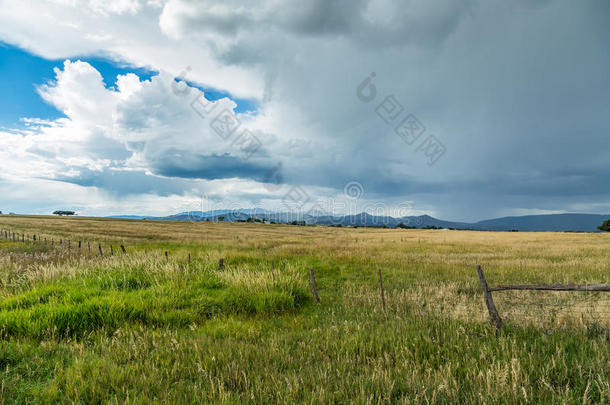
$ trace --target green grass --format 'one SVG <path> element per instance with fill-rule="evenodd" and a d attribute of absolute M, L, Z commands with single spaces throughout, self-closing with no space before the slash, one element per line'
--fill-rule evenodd
<path fill-rule="evenodd" d="M 278 280 L 270 280 L 269 271 L 260 271 L 254 268 L 242 268 L 239 272 L 247 272 L 243 279 L 236 277 L 239 273 L 233 270 L 214 271 L 197 262 L 189 266 L 175 267 L 165 263 L 151 261 L 143 256 L 117 258 L 105 268 L 92 268 L 81 272 L 82 277 L 59 278 L 40 282 L 25 292 L 4 295 L 0 305 L 0 335 L 6 337 L 14 336 L 41 339 L 52 337 L 80 337 L 102 330 L 110 333 L 118 328 L 128 325 L 141 325 L 155 327 L 185 328 L 191 324 L 224 314 L 246 315 L 271 315 L 299 309 L 309 300 L 304 284 L 290 278 L 290 272 L 278 276 Z M 252 277 L 259 275 L 265 282 L 258 286 Z"/>
<path fill-rule="evenodd" d="M 74 227 L 74 241 L 86 235 L 107 245 L 125 243 L 129 253 L 99 258 L 96 249 L 91 253 L 29 243 L 0 242 L 0 403 L 526 403 L 610 403 L 610 294 L 591 294 L 503 292 L 493 296 L 506 324 L 500 332 L 490 327 L 473 264 L 483 264 L 489 284 L 516 282 L 610 282 L 610 235 L 536 234 L 312 228 L 243 224 L 176 224 L 78 219 L 0 218 L 1 227 L 17 226 L 23 229 L 65 238 Z M 315 267 L 322 304 L 312 302 L 308 268 Z M 381 309 L 377 269 L 383 271 L 387 310 Z M 218 259 L 225 258 L 226 269 L 218 270 Z"/>

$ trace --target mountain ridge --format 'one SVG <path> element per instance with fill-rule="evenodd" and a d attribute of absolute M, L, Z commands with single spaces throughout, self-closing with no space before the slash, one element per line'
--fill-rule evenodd
<path fill-rule="evenodd" d="M 334 216 L 327 214 L 312 215 L 301 213 L 278 212 L 259 209 L 239 209 L 235 210 L 191 211 L 161 217 L 132 215 L 115 215 L 108 218 L 116 218 L 150 220 L 185 221 L 197 222 L 202 221 L 226 221 L 230 222 L 251 220 L 282 223 L 304 223 L 311 225 L 374 227 L 445 228 L 471 230 L 500 231 L 513 231 L 542 232 L 547 231 L 570 232 L 598 232 L 597 228 L 605 219 L 610 219 L 610 215 L 569 213 L 514 216 L 501 217 L 472 222 L 447 221 L 427 215 L 401 217 L 397 218 L 389 216 L 376 216 L 363 212 L 358 214 Z"/>

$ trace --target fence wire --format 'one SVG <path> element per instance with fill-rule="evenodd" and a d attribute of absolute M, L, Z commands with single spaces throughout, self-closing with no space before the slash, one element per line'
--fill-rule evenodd
<path fill-rule="evenodd" d="M 596 324 L 610 327 L 610 292 L 583 292 L 579 291 L 561 292 L 539 291 L 502 291 L 493 293 L 493 298 L 501 318 L 506 321 L 517 323 L 523 322 L 547 325 L 577 324 L 586 325 Z"/>

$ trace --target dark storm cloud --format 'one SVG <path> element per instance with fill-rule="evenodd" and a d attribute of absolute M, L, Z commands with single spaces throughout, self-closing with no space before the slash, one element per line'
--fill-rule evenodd
<path fill-rule="evenodd" d="M 472 220 L 516 209 L 556 209 L 558 198 L 565 198 L 564 210 L 602 209 L 610 204 L 604 184 L 610 184 L 610 172 L 606 169 L 610 140 L 610 124 L 603 118 L 610 103 L 610 55 L 607 44 L 610 28 L 602 15 L 608 15 L 609 5 L 601 1 L 574 3 L 566 0 L 526 2 L 478 1 L 418 1 L 361 0 L 357 1 L 284 2 L 282 7 L 269 7 L 269 3 L 249 7 L 237 2 L 229 2 L 225 8 L 208 8 L 189 1 L 190 8 L 172 15 L 184 34 L 211 40 L 210 34 L 223 36 L 225 43 L 213 48 L 223 62 L 261 69 L 267 82 L 266 101 L 296 109 L 306 129 L 290 129 L 300 136 L 313 138 L 316 146 L 302 153 L 306 158 L 284 159 L 283 176 L 286 183 L 339 190 L 349 181 L 361 182 L 368 196 L 382 201 L 413 198 L 418 206 L 432 208 L 437 215 L 454 219 Z M 223 154 L 201 154 L 165 147 L 147 159 L 154 174 L 176 178 L 264 180 L 269 164 L 254 163 Z M 433 166 L 429 166 L 415 145 L 407 145 L 393 133 L 394 124 L 385 124 L 375 111 L 380 102 L 392 94 L 407 113 L 415 114 L 446 147 L 448 152 Z M 369 105 L 355 98 L 355 89 L 369 72 L 376 72 L 377 99 Z M 281 157 L 287 151 L 270 149 L 271 156 Z M 309 128 L 316 130 L 302 135 Z"/>
<path fill-rule="evenodd" d="M 159 175 L 169 177 L 197 179 L 211 180 L 237 178 L 248 179 L 262 182 L 273 167 L 259 164 L 228 155 L 204 155 L 169 149 L 150 162 L 152 170 Z"/>
<path fill-rule="evenodd" d="M 84 169 L 80 169 L 77 175 L 71 176 L 58 176 L 57 180 L 88 187 L 96 187 L 104 190 L 114 196 L 123 196 L 139 194 L 154 194 L 162 196 L 167 196 L 176 194 L 180 195 L 193 186 L 189 181 L 165 178 L 157 176 L 148 175 L 139 171 L 131 171 L 106 169 L 102 171 L 95 171 Z"/>

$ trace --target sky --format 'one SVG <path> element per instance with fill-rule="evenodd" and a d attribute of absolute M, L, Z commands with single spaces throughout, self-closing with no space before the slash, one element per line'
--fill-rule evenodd
<path fill-rule="evenodd" d="M 610 37 L 610 3 L 606 0 L 437 0 L 309 0 L 213 1 L 173 0 L 0 0 L 0 212 L 47 214 L 59 209 L 74 210 L 80 215 L 167 215 L 184 211 L 245 208 L 341 214 L 365 212 L 396 216 L 428 214 L 445 220 L 474 221 L 501 216 L 570 212 L 610 214 Z"/>

